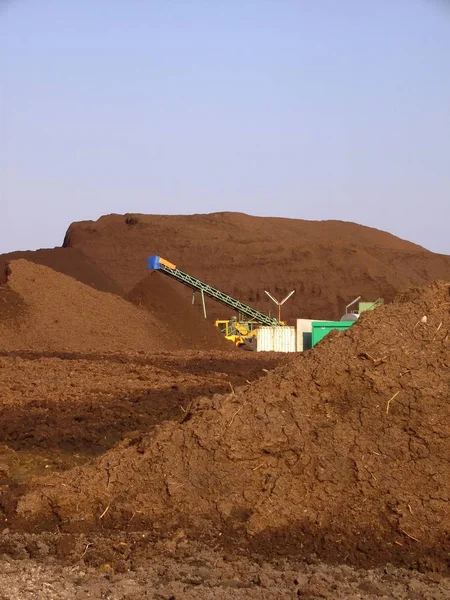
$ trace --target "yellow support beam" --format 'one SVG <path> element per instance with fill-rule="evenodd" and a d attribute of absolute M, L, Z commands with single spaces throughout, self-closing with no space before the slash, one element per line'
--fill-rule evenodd
<path fill-rule="evenodd" d="M 159 262 L 165 266 L 171 269 L 176 270 L 176 265 L 168 261 L 167 260 L 160 257 L 159 258 Z"/>

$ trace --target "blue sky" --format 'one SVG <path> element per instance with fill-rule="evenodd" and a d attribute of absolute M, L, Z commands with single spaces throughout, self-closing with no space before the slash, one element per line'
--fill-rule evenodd
<path fill-rule="evenodd" d="M 450 2 L 431 0 L 0 0 L 0 252 L 60 245 L 69 223 L 114 212 L 186 214 L 226 210 L 307 219 L 344 219 L 383 229 L 442 253 L 450 252 Z"/>

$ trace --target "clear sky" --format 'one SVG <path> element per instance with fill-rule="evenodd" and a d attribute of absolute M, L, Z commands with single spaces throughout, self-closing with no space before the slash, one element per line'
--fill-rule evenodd
<path fill-rule="evenodd" d="M 112 211 L 178 214 L 229 211 L 310 219 L 344 219 L 383 229 L 442 253 L 450 253 L 450 0 L 0 0 L 0 252 L 60 245 L 68 225 L 74 220 L 93 219 Z"/>

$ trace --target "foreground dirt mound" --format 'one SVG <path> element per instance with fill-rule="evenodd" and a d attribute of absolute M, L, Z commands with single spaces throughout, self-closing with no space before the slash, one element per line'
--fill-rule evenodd
<path fill-rule="evenodd" d="M 161 424 L 151 436 L 137 436 L 119 445 L 94 462 L 57 477 L 40 478 L 18 504 L 18 514 L 26 523 L 72 531 L 105 528 L 150 528 L 162 534 L 177 528 L 264 550 L 269 553 L 288 552 L 307 557 L 314 552 L 323 558 L 365 565 L 386 562 L 425 567 L 448 567 L 450 540 L 450 399 L 450 284 L 437 283 L 427 289 L 411 291 L 396 303 L 366 313 L 347 333 L 330 335 L 313 350 L 281 367 L 238 393 L 198 401 L 188 409 L 181 423 Z"/>
<path fill-rule="evenodd" d="M 4 275 L 7 264 L 13 260 L 24 259 L 28 261 L 48 267 L 55 271 L 65 274 L 83 283 L 101 291 L 112 293 L 119 295 L 123 295 L 124 293 L 120 286 L 102 271 L 100 267 L 84 254 L 81 250 L 73 248 L 56 248 L 52 249 L 42 249 L 34 251 L 18 251 L 0 255 L 0 284 L 5 283 L 6 280 Z"/>
<path fill-rule="evenodd" d="M 192 348 L 210 350 L 232 350 L 236 347 L 224 338 L 218 329 L 205 319 L 199 304 L 194 305 L 178 291 L 180 286 L 172 282 L 165 276 L 157 272 L 150 272 L 127 296 L 128 300 L 139 306 L 144 308 L 167 325 L 171 332 L 173 342 L 180 349 Z"/>
<path fill-rule="evenodd" d="M 367 301 L 373 301 L 381 297 L 390 302 L 397 293 L 412 286 L 428 284 L 438 279 L 450 280 L 450 257 L 434 254 L 421 247 L 384 232 L 352 223 L 333 221 L 316 222 L 292 219 L 255 217 L 237 213 L 216 213 L 207 215 L 178 216 L 154 215 L 108 215 L 97 220 L 71 224 L 65 238 L 64 246 L 83 250 L 93 260 L 120 286 L 129 292 L 145 275 L 148 254 L 158 254 L 177 264 L 181 269 L 265 312 L 275 308 L 263 291 L 268 290 L 280 298 L 295 288 L 296 292 L 283 308 L 284 318 L 305 318 L 328 319 L 339 318 L 344 314 L 346 305 L 360 294 Z M 227 309 L 209 300 L 208 318 L 230 318 Z M 188 293 L 180 284 L 181 293 Z"/>
<path fill-rule="evenodd" d="M 149 313 L 139 309 L 118 296 L 101 292 L 48 268 L 22 260 L 9 262 L 9 274 L 7 283 L 0 287 L 0 350 L 7 351 L 19 350 L 80 352 L 125 350 L 130 351 L 172 349 L 175 345 L 164 325 Z"/>

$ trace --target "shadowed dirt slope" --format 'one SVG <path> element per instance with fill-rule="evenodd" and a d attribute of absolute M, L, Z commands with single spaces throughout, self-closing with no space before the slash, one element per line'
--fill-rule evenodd
<path fill-rule="evenodd" d="M 324 559 L 363 565 L 388 562 L 424 568 L 448 568 L 450 533 L 448 505 L 450 494 L 450 284 L 440 283 L 421 289 L 413 289 L 393 303 L 366 314 L 347 332 L 330 334 L 315 349 L 286 363 L 259 381 L 231 394 L 195 400 L 178 423 L 163 423 L 150 435 L 137 435 L 125 441 L 91 463 L 64 473 L 35 479 L 32 490 L 20 500 L 16 513 L 25 523 L 71 531 L 147 528 L 163 535 L 180 527 L 194 535 L 205 535 L 270 554 L 291 553 L 307 558 L 313 553 Z"/>
<path fill-rule="evenodd" d="M 383 297 L 389 302 L 399 292 L 411 286 L 428 284 L 438 279 L 450 280 L 450 257 L 434 254 L 418 246 L 381 231 L 351 223 L 332 221 L 316 222 L 290 219 L 254 217 L 238 213 L 217 213 L 204 215 L 179 216 L 137 215 L 108 215 L 97 220 L 71 224 L 63 246 L 81 249 L 92 259 L 120 286 L 129 291 L 145 276 L 147 255 L 158 254 L 177 264 L 179 268 L 266 312 L 275 308 L 264 293 L 266 289 L 281 298 L 294 288 L 296 292 L 283 309 L 283 317 L 341 318 L 347 303 L 360 294 L 368 301 Z M 230 317 L 228 309 L 210 301 L 208 305 L 209 317 Z M 189 294 L 180 284 L 181 292 L 188 300 Z"/>
<path fill-rule="evenodd" d="M 160 273 L 156 272 L 149 272 L 133 289 L 127 296 L 128 300 L 147 310 L 167 326 L 174 341 L 178 348 L 188 349 L 192 348 L 209 350 L 213 349 L 220 350 L 232 350 L 236 347 L 225 338 L 216 327 L 212 326 L 211 322 L 205 319 L 200 304 L 192 305 L 180 292 L 180 286 Z"/>

